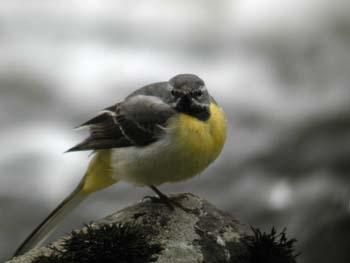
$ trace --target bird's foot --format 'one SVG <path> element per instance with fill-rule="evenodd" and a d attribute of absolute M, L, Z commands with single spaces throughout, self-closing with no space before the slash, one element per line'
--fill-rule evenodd
<path fill-rule="evenodd" d="M 182 204 L 177 202 L 177 201 L 171 199 L 156 188 L 155 186 L 151 185 L 150 187 L 157 195 L 157 197 L 147 197 L 145 198 L 150 198 L 152 201 L 157 200 L 157 202 L 163 202 L 166 206 L 172 210 L 175 210 L 175 207 L 179 208 L 184 211 L 187 212 L 192 212 L 192 210 L 183 206 L 182 205 Z"/>
<path fill-rule="evenodd" d="M 163 195 L 162 197 L 158 196 L 145 196 L 142 200 L 142 202 L 145 202 L 147 199 L 151 201 L 151 202 L 158 203 L 162 203 L 166 205 L 169 209 L 174 210 L 175 210 L 175 208 L 173 204 L 171 199 L 170 199 L 166 196 L 164 197 Z"/>

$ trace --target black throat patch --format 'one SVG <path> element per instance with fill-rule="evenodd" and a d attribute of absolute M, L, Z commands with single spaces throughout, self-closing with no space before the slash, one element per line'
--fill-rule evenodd
<path fill-rule="evenodd" d="M 202 121 L 207 121 L 210 117 L 210 109 L 209 105 L 201 104 L 194 101 L 189 97 L 184 97 L 177 103 L 176 108 L 177 111 L 188 115 L 196 118 Z"/>

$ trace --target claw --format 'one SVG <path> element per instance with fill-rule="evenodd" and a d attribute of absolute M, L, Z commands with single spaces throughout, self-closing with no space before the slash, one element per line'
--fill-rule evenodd
<path fill-rule="evenodd" d="M 175 208 L 172 204 L 172 201 L 168 198 L 166 197 L 165 199 L 162 195 L 162 197 L 156 196 L 145 196 L 142 200 L 141 202 L 146 202 L 147 198 L 148 199 L 152 202 L 159 203 L 164 203 L 169 209 L 174 210 L 175 210 Z"/>

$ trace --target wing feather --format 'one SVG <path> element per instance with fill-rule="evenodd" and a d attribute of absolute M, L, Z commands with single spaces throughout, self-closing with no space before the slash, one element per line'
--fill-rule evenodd
<path fill-rule="evenodd" d="M 100 114 L 77 127 L 89 127 L 90 132 L 90 136 L 82 142 L 68 150 L 67 152 L 89 150 L 107 149 L 114 148 L 134 146 L 144 146 L 149 144 L 155 142 L 164 131 L 161 127 L 165 124 L 168 119 L 175 113 L 173 109 L 159 97 L 154 96 L 140 95 L 136 93 L 134 96 L 129 97 L 124 101 L 103 110 Z"/>

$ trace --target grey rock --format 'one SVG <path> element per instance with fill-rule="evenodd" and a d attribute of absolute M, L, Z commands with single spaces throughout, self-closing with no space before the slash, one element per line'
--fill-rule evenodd
<path fill-rule="evenodd" d="M 161 249 L 158 255 L 155 255 L 155 262 L 162 263 L 167 263 L 172 262 L 177 263 L 184 262 L 188 263 L 195 262 L 232 262 L 236 251 L 242 237 L 252 235 L 251 229 L 245 225 L 240 224 L 237 220 L 230 215 L 217 209 L 216 207 L 204 200 L 191 194 L 181 194 L 172 196 L 171 199 L 176 205 L 174 211 L 158 200 L 151 199 L 147 198 L 137 204 L 124 209 L 108 216 L 91 224 L 91 227 L 98 229 L 101 225 L 120 224 L 125 224 L 130 223 L 142 226 L 142 229 L 151 229 L 149 238 L 149 242 L 155 244 L 160 245 Z M 34 249 L 22 256 L 15 258 L 7 263 L 29 263 L 39 256 L 52 254 L 53 250 L 47 247 Z M 71 236 L 66 236 L 51 245 L 60 249 L 63 241 Z"/>

